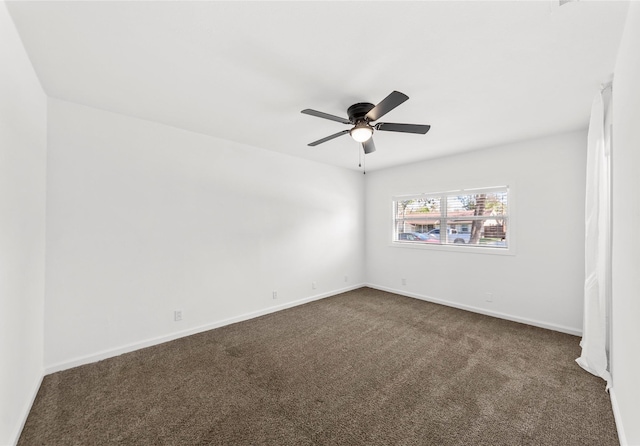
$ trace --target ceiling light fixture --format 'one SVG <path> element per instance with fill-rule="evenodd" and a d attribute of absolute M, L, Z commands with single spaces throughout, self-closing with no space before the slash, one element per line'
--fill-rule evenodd
<path fill-rule="evenodd" d="M 365 121 L 358 121 L 354 127 L 350 130 L 350 134 L 353 139 L 358 142 L 364 142 L 370 139 L 373 132 L 373 128 Z"/>

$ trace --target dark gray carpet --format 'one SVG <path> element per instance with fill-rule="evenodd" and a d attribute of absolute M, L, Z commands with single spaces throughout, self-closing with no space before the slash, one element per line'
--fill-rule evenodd
<path fill-rule="evenodd" d="M 364 288 L 323 300 L 91 364 L 46 376 L 20 438 L 19 445 L 480 445 L 618 445 L 618 440 L 605 382 L 581 370 L 574 361 L 580 352 L 576 337 Z"/>

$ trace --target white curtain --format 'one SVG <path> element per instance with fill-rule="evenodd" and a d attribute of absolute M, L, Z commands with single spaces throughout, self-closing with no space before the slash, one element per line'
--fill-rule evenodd
<path fill-rule="evenodd" d="M 585 232 L 585 274 L 584 297 L 583 334 L 581 342 L 582 354 L 576 361 L 583 369 L 606 380 L 608 389 L 611 385 L 611 377 L 609 367 L 609 325 L 611 274 L 611 180 L 610 172 L 611 136 L 611 84 L 602 89 L 595 97 L 592 106 L 588 137 L 586 184 Z"/>

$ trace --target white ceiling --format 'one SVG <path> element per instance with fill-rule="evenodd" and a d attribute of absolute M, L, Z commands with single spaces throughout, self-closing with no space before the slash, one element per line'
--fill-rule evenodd
<path fill-rule="evenodd" d="M 47 1 L 43 2 L 6 2 L 43 86 L 49 96 L 356 170 L 359 144 L 346 135 L 313 148 L 305 144 L 349 127 L 342 124 L 299 113 L 306 107 L 346 117 L 346 109 L 355 102 L 379 102 L 394 89 L 405 93 L 411 98 L 381 120 L 432 125 L 428 135 L 375 132 L 376 152 L 366 156 L 367 171 L 439 156 L 587 127 L 592 98 L 601 83 L 611 76 L 628 2 L 595 1 L 570 2 L 560 7 L 552 1 L 389 2 L 67 2 Z"/>

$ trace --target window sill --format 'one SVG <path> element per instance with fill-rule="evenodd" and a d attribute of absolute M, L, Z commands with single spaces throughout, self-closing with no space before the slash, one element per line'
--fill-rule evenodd
<path fill-rule="evenodd" d="M 478 246 L 458 245 L 451 245 L 431 244 L 411 242 L 394 241 L 390 243 L 390 246 L 396 248 L 405 248 L 423 250 L 457 252 L 462 253 L 477 254 L 500 255 L 508 255 L 512 256 L 516 255 L 514 246 L 510 246 L 506 248 Z"/>

